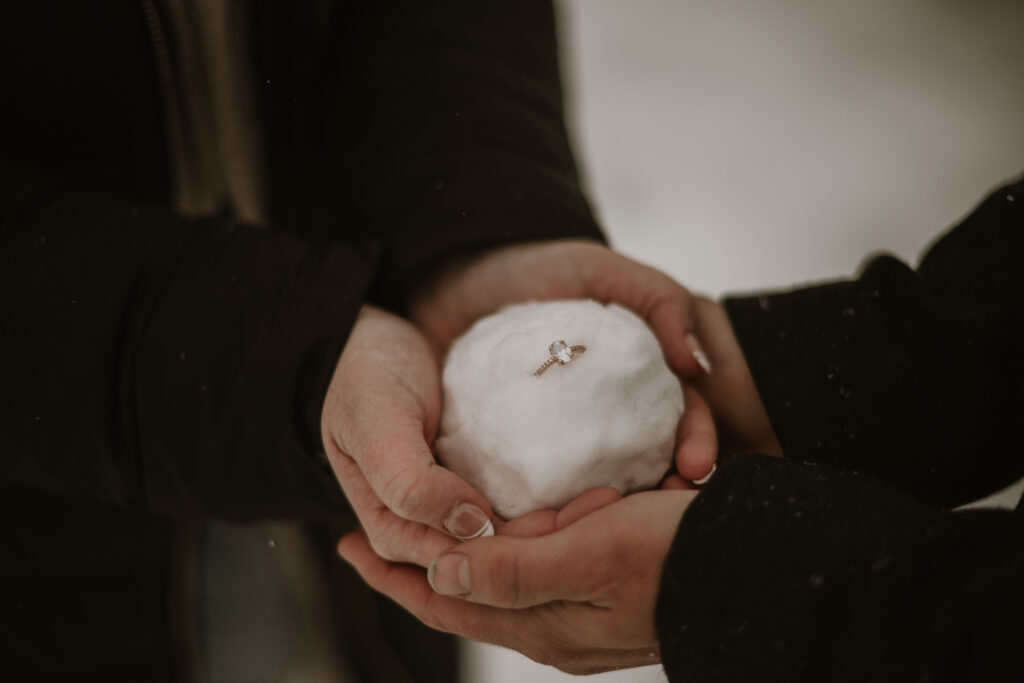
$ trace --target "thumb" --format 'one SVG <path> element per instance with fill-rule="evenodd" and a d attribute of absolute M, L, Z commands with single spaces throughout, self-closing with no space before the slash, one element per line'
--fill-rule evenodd
<path fill-rule="evenodd" d="M 595 576 L 596 569 L 608 564 L 593 558 L 595 544 L 569 540 L 564 532 L 535 538 L 493 537 L 464 543 L 436 557 L 428 569 L 428 579 L 435 592 L 444 595 L 462 597 L 470 601 L 503 608 L 525 608 L 558 600 L 587 601 L 592 596 L 591 588 L 601 583 L 602 576 Z M 598 543 L 597 552 L 606 545 Z"/>
<path fill-rule="evenodd" d="M 586 264 L 585 274 L 590 294 L 600 300 L 620 303 L 645 319 L 662 346 L 668 365 L 683 378 L 699 377 L 711 372 L 711 366 L 694 333 L 694 310 L 693 297 L 687 289 L 664 273 L 606 249 L 599 258 Z"/>

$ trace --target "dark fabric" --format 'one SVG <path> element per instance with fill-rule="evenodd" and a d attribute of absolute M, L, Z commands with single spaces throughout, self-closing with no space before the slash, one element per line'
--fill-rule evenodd
<path fill-rule="evenodd" d="M 187 662 L 180 635 L 173 629 L 187 607 L 175 576 L 173 523 L 133 506 L 109 506 L 0 485 L 0 532 L 4 538 L 0 576 L 0 650 L 6 663 L 2 678 L 9 681 L 125 681 L 168 682 L 186 680 Z"/>
<path fill-rule="evenodd" d="M 1024 515 L 1004 510 L 945 511 L 925 506 L 877 479 L 826 465 L 747 454 L 723 466 L 686 513 L 666 566 L 659 602 L 658 623 L 664 664 L 672 681 L 985 681 L 1024 681 L 1024 651 L 1020 647 L 1024 624 Z"/>
<path fill-rule="evenodd" d="M 316 453 L 320 441 L 316 431 L 322 394 L 371 275 L 365 261 L 350 249 L 338 248 L 316 252 L 287 234 L 262 231 L 219 221 L 186 221 L 161 208 L 143 204 L 124 206 L 116 198 L 68 194 L 23 210 L 5 233 L 0 260 L 0 311 L 5 327 L 0 353 L 9 405 L 0 418 L 0 472 L 8 483 L 95 500 L 133 504 L 171 515 L 212 514 L 234 520 L 273 515 L 324 515 L 347 510 L 339 487 Z"/>
<path fill-rule="evenodd" d="M 857 280 L 726 302 L 727 309 L 786 457 L 741 456 L 723 466 L 686 512 L 665 566 L 657 617 L 665 666 L 672 681 L 1024 681 L 1024 512 L 948 509 L 1010 485 L 1024 474 L 1024 454 L 1017 428 L 1024 405 L 1024 368 L 1018 351 L 1024 343 L 1024 280 L 1019 275 L 1024 256 L 1024 185 L 1018 182 L 993 192 L 969 217 L 930 248 L 916 272 L 889 256 L 872 260 Z"/>
<path fill-rule="evenodd" d="M 791 457 L 845 465 L 890 481 L 923 500 L 943 505 L 966 503 L 1024 475 L 1024 458 L 1007 456 L 1019 442 L 1015 428 L 1024 400 L 1024 357 L 1018 352 L 1024 335 L 1024 282 L 1020 269 L 1024 259 L 1024 188 L 1020 182 L 995 191 L 962 222 L 927 251 L 917 272 L 889 255 L 870 260 L 859 279 L 789 292 L 726 301 L 726 307 L 784 452 Z"/>
<path fill-rule="evenodd" d="M 454 254 L 511 242 L 572 237 L 602 240 L 580 186 L 564 125 L 553 10 L 548 0 L 481 2 L 466 0 L 420 3 L 397 0 L 365 0 L 345 3 L 255 3 L 255 15 L 261 73 L 260 90 L 271 157 L 270 200 L 273 223 L 293 226 L 315 243 L 374 240 L 383 243 L 382 261 L 371 291 L 370 300 L 399 310 L 422 275 Z"/>
<path fill-rule="evenodd" d="M 0 12 L 0 478 L 11 512 L 1 524 L 6 582 L 0 625 L 21 635 L 5 639 L 5 673 L 33 672 L 32 680 L 67 680 L 72 672 L 100 672 L 105 680 L 168 680 L 177 676 L 166 630 L 168 563 L 177 518 L 351 518 L 338 485 L 320 455 L 319 412 L 331 373 L 360 306 L 367 300 L 400 309 L 420 277 L 453 255 L 503 243 L 561 237 L 601 238 L 578 184 L 563 124 L 551 2 L 255 2 L 250 17 L 260 119 L 266 139 L 271 230 L 262 230 L 218 218 L 186 219 L 170 210 L 170 177 L 160 84 L 143 10 L 136 3 L 43 1 L 4 5 Z M 397 645 L 373 653 L 415 652 L 418 645 L 406 626 L 386 626 Z M 92 566 L 108 568 L 118 584 L 94 590 L 88 576 Z M 433 649 L 442 675 L 452 667 L 451 641 Z M 366 680 L 394 680 L 370 666 Z M 414 680 L 437 678 L 409 665 Z M 69 549 L 59 541 L 66 532 L 77 535 Z"/>

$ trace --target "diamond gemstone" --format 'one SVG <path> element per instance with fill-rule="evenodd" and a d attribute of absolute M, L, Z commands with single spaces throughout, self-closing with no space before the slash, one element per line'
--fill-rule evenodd
<path fill-rule="evenodd" d="M 549 349 L 551 356 L 561 364 L 567 364 L 573 357 L 573 350 L 561 340 L 555 342 L 550 345 Z"/>

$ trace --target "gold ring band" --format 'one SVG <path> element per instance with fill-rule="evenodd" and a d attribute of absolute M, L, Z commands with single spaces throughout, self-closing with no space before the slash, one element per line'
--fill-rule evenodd
<path fill-rule="evenodd" d="M 553 365 L 566 365 L 574 359 L 577 355 L 586 352 L 586 347 L 582 345 L 569 346 L 564 340 L 558 340 L 549 345 L 549 350 L 550 358 L 533 373 L 537 378 Z"/>

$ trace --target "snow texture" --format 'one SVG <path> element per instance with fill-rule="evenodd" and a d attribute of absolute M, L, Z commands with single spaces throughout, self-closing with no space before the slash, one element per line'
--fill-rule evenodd
<path fill-rule="evenodd" d="M 540 508 L 560 508 L 583 491 L 598 486 L 611 486 L 624 493 L 655 486 L 670 467 L 677 424 L 684 408 L 680 382 L 667 366 L 656 338 L 640 318 L 620 306 L 588 301 L 561 301 L 513 305 L 479 321 L 452 345 L 443 374 L 444 408 L 437 448 L 441 462 L 480 490 L 506 520 Z M 533 374 L 550 358 L 549 347 L 561 339 L 569 346 L 586 346 L 565 365 L 553 364 L 538 377 Z"/>

